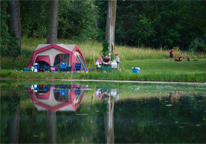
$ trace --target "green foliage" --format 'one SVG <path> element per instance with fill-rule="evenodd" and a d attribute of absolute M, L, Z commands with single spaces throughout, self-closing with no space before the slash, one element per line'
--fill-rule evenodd
<path fill-rule="evenodd" d="M 105 57 L 106 56 L 109 54 L 108 48 L 109 44 L 107 41 L 108 40 L 104 40 L 102 43 L 102 48 L 103 46 L 102 53 Z"/>
<path fill-rule="evenodd" d="M 94 23 L 92 5 L 91 1 L 73 1 L 75 2 L 67 1 L 60 1 L 59 11 L 58 30 L 58 35 L 60 38 L 87 39 L 93 37 L 95 38 L 96 36 L 95 30 L 92 30 L 91 27 L 93 24 Z"/>
<path fill-rule="evenodd" d="M 9 29 L 8 24 L 8 20 L 10 16 L 7 12 L 8 3 L 7 1 L 3 1 L 2 3 L 1 1 L 1 16 L 0 14 L 1 20 L 1 27 L 0 31 L 1 35 L 0 44 L 1 42 L 0 48 L 1 46 L 0 51 L 0 55 L 3 56 L 11 56 L 15 57 L 19 55 L 20 55 L 20 47 L 18 45 L 18 40 L 15 34 L 16 33 L 9 34 L 8 31 Z"/>
<path fill-rule="evenodd" d="M 21 54 L 21 49 L 18 45 L 18 38 L 17 38 L 15 33 L 12 33 L 11 38 L 9 45 L 9 49 L 10 49 L 9 55 L 14 56 L 12 57 L 16 57 Z"/>
<path fill-rule="evenodd" d="M 108 102 L 105 100 L 103 100 L 99 105 L 99 115 L 105 115 L 107 113 L 108 109 L 107 104 L 108 106 Z"/>
<path fill-rule="evenodd" d="M 30 0 L 29 2 L 27 1 L 20 1 L 21 26 L 22 34 L 23 37 L 34 37 L 38 38 L 47 37 L 48 24 L 49 16 L 49 1 L 40 1 Z"/>
<path fill-rule="evenodd" d="M 189 47 L 190 51 L 193 52 L 199 52 L 200 53 L 201 52 L 206 53 L 206 37 L 204 38 L 202 38 L 198 37 L 194 39 L 191 43 Z"/>
<path fill-rule="evenodd" d="M 111 61 L 115 60 L 116 58 L 114 54 L 111 54 Z"/>
<path fill-rule="evenodd" d="M 93 5 L 91 1 L 59 1 L 58 23 L 58 37 L 60 38 L 79 39 L 83 40 L 84 39 L 95 39 L 97 36 L 98 30 L 94 29 L 92 31 L 91 26 L 95 24 L 94 23 L 93 15 L 94 15 L 92 7 Z M 37 1 L 33 0 L 31 1 L 22 1 L 20 2 L 21 10 L 22 28 L 22 32 L 23 36 L 28 37 L 32 37 L 43 38 L 47 37 L 48 24 L 49 14 L 49 1 Z"/>
<path fill-rule="evenodd" d="M 206 3 L 203 1 L 140 1 L 136 0 L 132 1 L 128 0 L 123 1 L 118 1 L 117 6 L 117 11 L 115 31 L 115 40 L 116 44 L 132 46 L 138 46 L 149 47 L 158 49 L 160 48 L 165 49 L 170 49 L 175 46 L 180 46 L 183 50 L 187 50 L 189 46 L 193 40 L 193 33 L 198 33 L 199 37 L 206 35 L 205 22 L 206 19 L 203 18 L 206 13 Z M 98 14 L 103 16 L 99 20 L 99 26 L 103 32 L 105 31 L 106 19 L 106 15 L 102 15 L 107 9 L 107 1 L 101 2 L 96 3 L 100 9 Z M 103 33 L 102 38 L 105 37 Z"/>
<path fill-rule="evenodd" d="M 1 131 L 0 129 L 1 135 L 1 143 L 5 143 L 8 142 L 8 135 L 6 135 L 6 134 L 8 127 L 8 121 L 12 119 L 14 119 L 15 116 L 17 112 L 17 107 L 20 103 L 20 98 L 19 94 L 16 93 L 18 92 L 13 89 L 15 88 L 11 88 L 9 91 L 9 93 L 5 93 L 4 94 L 5 90 L 1 90 L 1 98 L 0 96 L 1 105 L 0 109 L 1 113 L 1 125 L 0 123 Z"/>

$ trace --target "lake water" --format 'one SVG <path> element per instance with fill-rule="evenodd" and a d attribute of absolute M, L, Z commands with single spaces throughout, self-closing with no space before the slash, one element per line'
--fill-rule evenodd
<path fill-rule="evenodd" d="M 27 83 L 22 81 L 20 85 L 10 81 L 1 81 L 1 143 L 206 143 L 206 85 L 172 84 L 144 84 L 97 82 L 63 82 Z"/>

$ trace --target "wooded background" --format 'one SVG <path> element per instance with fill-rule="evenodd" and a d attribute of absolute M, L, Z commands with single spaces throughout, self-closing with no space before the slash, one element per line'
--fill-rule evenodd
<path fill-rule="evenodd" d="M 115 42 L 114 44 L 132 46 L 137 47 L 141 46 L 146 48 L 165 49 L 170 49 L 173 47 L 179 47 L 180 49 L 195 52 L 202 52 L 206 53 L 206 3 L 204 0 L 190 1 L 156 1 L 122 0 L 118 0 L 116 8 Z M 14 1 L 1 1 L 1 55 L 8 55 L 15 56 L 20 54 L 21 43 L 17 40 L 23 37 L 48 38 L 48 35 L 50 12 L 50 1 L 35 1 L 37 0 L 23 1 L 16 0 Z M 60 0 L 59 2 L 58 17 L 58 38 L 78 40 L 84 41 L 89 40 L 95 40 L 102 42 L 105 38 L 108 1 L 106 0 L 66 0 L 68 1 Z M 12 3 L 17 4 L 14 6 L 17 13 L 19 10 L 20 26 L 20 38 L 17 34 L 11 33 L 11 28 L 10 21 L 11 15 L 9 10 L 11 9 Z"/>

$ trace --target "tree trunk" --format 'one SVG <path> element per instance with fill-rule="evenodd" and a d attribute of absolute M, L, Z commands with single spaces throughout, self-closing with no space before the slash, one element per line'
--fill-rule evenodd
<path fill-rule="evenodd" d="M 59 0 L 53 0 L 51 1 L 50 2 L 50 13 L 49 20 L 50 18 L 49 23 L 48 35 L 47 42 L 49 44 L 57 44 L 57 37 L 58 21 L 58 12 L 59 4 Z"/>
<path fill-rule="evenodd" d="M 15 33 L 17 38 L 18 38 L 18 46 L 21 47 L 21 27 L 20 12 L 20 7 L 19 0 L 13 0 L 15 1 L 11 1 L 9 4 L 8 11 L 10 15 L 9 22 L 9 32 L 10 34 Z"/>
<path fill-rule="evenodd" d="M 96 32 L 98 29 L 98 22 L 97 17 L 96 10 L 94 2 L 94 0 L 92 0 L 93 9 L 95 17 L 95 18 Z"/>
<path fill-rule="evenodd" d="M 109 48 L 108 48 L 110 52 L 112 52 L 114 55 L 115 51 L 115 30 L 116 14 L 116 10 L 117 0 L 108 0 L 107 18 L 106 27 L 106 33 L 105 38 L 108 42 L 109 44 Z"/>

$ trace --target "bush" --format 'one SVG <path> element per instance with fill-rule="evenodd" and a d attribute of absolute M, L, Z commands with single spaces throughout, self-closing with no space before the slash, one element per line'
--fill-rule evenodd
<path fill-rule="evenodd" d="M 104 56 L 105 56 L 109 54 L 108 48 L 109 44 L 107 41 L 108 40 L 104 40 L 102 43 L 102 48 L 103 46 L 102 53 Z"/>
<path fill-rule="evenodd" d="M 191 52 L 206 53 L 206 38 L 204 37 L 205 38 L 198 37 L 194 39 L 191 43 L 189 47 L 189 49 Z"/>

